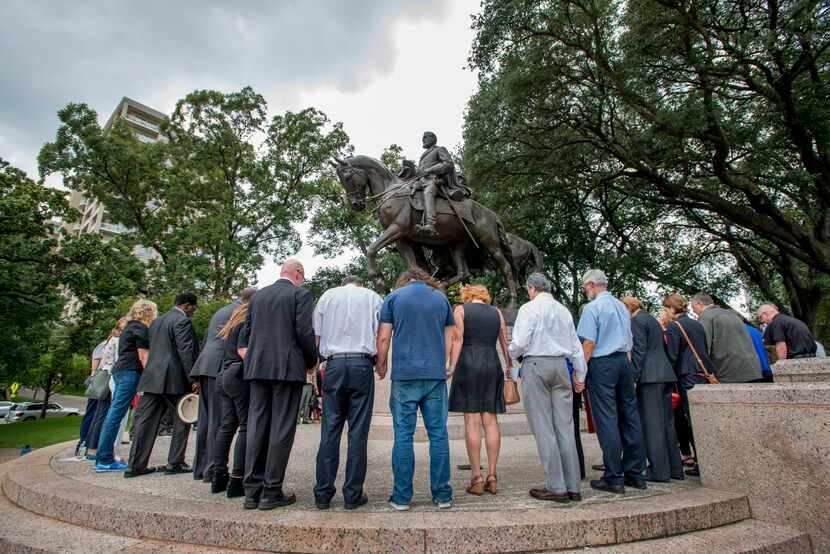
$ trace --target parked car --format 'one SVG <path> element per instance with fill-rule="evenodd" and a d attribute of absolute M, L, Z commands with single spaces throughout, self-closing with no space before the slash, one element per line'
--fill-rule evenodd
<path fill-rule="evenodd" d="M 15 403 L 8 401 L 0 401 L 0 418 L 5 418 L 9 411 L 11 407 Z"/>
<path fill-rule="evenodd" d="M 6 422 L 32 421 L 40 418 L 43 407 L 43 402 L 22 402 L 24 403 L 12 404 L 6 417 Z M 79 416 L 79 409 L 69 408 L 64 408 L 58 404 L 54 403 L 47 404 L 46 418 L 58 417 Z"/>

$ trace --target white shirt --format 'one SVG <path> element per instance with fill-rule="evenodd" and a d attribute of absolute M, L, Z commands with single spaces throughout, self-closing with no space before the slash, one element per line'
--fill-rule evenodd
<path fill-rule="evenodd" d="M 515 359 L 521 356 L 554 356 L 569 358 L 574 367 L 574 380 L 584 382 L 587 370 L 581 343 L 577 335 L 571 313 L 549 293 L 538 293 L 534 299 L 521 307 L 513 328 L 512 339 L 508 349 L 510 356 Z"/>
<path fill-rule="evenodd" d="M 376 355 L 376 337 L 379 325 L 378 318 L 382 300 L 380 296 L 372 290 L 351 284 L 327 290 L 320 298 L 315 308 L 313 322 L 316 336 L 320 337 L 319 351 L 324 358 L 335 354 L 358 353 Z"/>
<path fill-rule="evenodd" d="M 110 371 L 114 365 L 118 357 L 119 337 L 113 336 L 106 341 L 102 350 L 101 362 L 98 368 Z"/>

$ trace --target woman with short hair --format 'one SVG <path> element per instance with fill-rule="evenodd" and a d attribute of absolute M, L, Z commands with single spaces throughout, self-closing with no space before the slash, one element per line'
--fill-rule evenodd
<path fill-rule="evenodd" d="M 500 448 L 500 431 L 496 414 L 505 412 L 504 393 L 505 374 L 496 347 L 497 341 L 502 350 L 505 360 L 510 360 L 507 350 L 506 326 L 502 313 L 492 305 L 489 292 L 484 285 L 469 285 L 462 288 L 461 293 L 463 304 L 454 309 L 455 329 L 449 365 L 452 376 L 452 383 L 449 398 L 449 412 L 464 412 L 465 432 L 465 441 L 472 471 L 471 483 L 466 489 L 469 494 L 480 495 L 486 491 L 496 495 L 497 489 L 496 467 Z M 480 430 L 483 424 L 485 431 L 485 445 L 487 453 L 488 471 L 486 480 L 482 477 L 480 463 L 481 435 Z"/>

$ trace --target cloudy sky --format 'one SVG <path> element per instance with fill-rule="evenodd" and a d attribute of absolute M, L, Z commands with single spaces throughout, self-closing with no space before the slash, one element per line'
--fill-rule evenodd
<path fill-rule="evenodd" d="M 267 98 L 271 114 L 315 105 L 333 120 L 342 121 L 358 153 L 376 156 L 390 143 L 399 143 L 408 157 L 418 159 L 422 131 L 435 130 L 441 144 L 451 148 L 460 143 L 464 108 L 475 87 L 475 75 L 464 67 L 471 42 L 470 15 L 478 11 L 479 0 L 251 0 L 244 2 L 223 2 L 216 0 L 141 1 L 113 0 L 74 0 L 70 2 L 39 0 L 3 0 L 0 4 L 0 76 L 0 156 L 35 176 L 37 152 L 43 143 L 54 139 L 58 110 L 70 102 L 86 102 L 105 120 L 122 96 L 128 96 L 168 114 L 177 100 L 194 89 L 236 90 L 248 84 Z M 299 254 L 311 274 L 316 268 L 344 261 L 315 258 L 305 247 Z M 276 267 L 272 261 L 258 275 L 264 285 L 274 280 Z"/>

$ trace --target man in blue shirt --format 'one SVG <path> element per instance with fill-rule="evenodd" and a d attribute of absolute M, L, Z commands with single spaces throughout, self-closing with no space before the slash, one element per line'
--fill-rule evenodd
<path fill-rule="evenodd" d="M 591 301 L 586 307 L 580 318 L 577 333 L 583 340 L 583 349 L 588 365 L 587 386 L 590 397 L 591 409 L 603 455 L 604 473 L 602 479 L 590 481 L 593 489 L 623 494 L 625 485 L 645 490 L 645 455 L 631 364 L 629 358 L 633 343 L 629 315 L 625 305 L 607 291 L 608 279 L 601 270 L 592 269 L 586 272 L 582 277 L 583 288 Z M 578 393 L 585 388 L 585 384 L 575 380 L 574 387 Z"/>
<path fill-rule="evenodd" d="M 448 375 L 446 364 L 452 342 L 451 337 L 455 323 L 450 305 L 445 295 L 437 289 L 434 280 L 422 270 L 414 268 L 401 274 L 396 284 L 396 290 L 386 298 L 380 310 L 376 370 L 380 380 L 386 376 L 388 354 L 394 330 L 394 346 L 392 350 L 392 380 L 390 407 L 393 416 L 394 440 L 392 459 L 394 486 L 389 501 L 391 507 L 400 511 L 409 510 L 413 492 L 414 455 L 413 440 L 419 408 L 429 438 L 430 482 L 433 502 L 441 508 L 450 508 L 452 504 L 452 490 L 449 484 L 450 472 L 449 444 L 446 425 L 448 406 L 446 382 Z"/>

